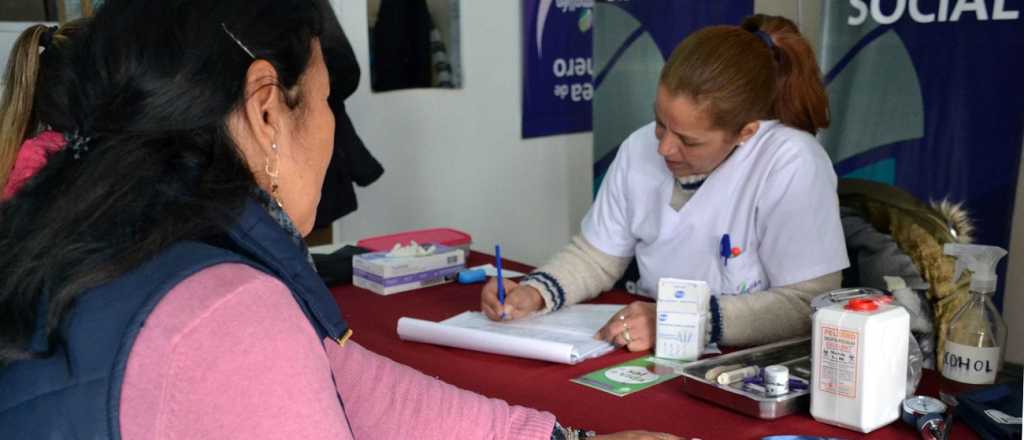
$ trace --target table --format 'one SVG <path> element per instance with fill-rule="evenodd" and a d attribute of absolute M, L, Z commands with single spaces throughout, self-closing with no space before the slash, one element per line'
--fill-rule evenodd
<path fill-rule="evenodd" d="M 756 419 L 690 396 L 681 390 L 681 377 L 624 397 L 618 397 L 570 382 L 572 378 L 641 356 L 624 350 L 574 365 L 567 365 L 503 356 L 400 340 L 396 332 L 397 320 L 403 316 L 439 321 L 467 310 L 479 310 L 481 285 L 448 284 L 384 297 L 350 285 L 335 286 L 331 290 L 354 334 L 353 339 L 368 349 L 460 387 L 516 404 L 553 412 L 563 424 L 604 432 L 638 429 L 667 432 L 680 436 L 707 439 L 758 439 L 766 435 L 799 434 L 844 438 L 897 439 L 918 439 L 916 431 L 899 421 L 867 435 L 815 422 L 808 413 L 796 414 L 772 421 Z M 595 302 L 601 303 L 626 304 L 638 298 L 623 291 L 603 293 Z M 937 395 L 938 378 L 935 372 L 927 370 L 918 390 L 919 394 Z M 978 438 L 963 423 L 954 424 L 951 439 Z M 468 257 L 467 266 L 494 262 L 492 257 L 474 252 Z M 505 268 L 527 272 L 531 267 L 503 260 Z"/>

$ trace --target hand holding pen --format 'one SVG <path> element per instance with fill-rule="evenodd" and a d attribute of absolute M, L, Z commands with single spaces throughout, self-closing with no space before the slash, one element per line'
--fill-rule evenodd
<path fill-rule="evenodd" d="M 500 247 L 496 247 L 495 251 L 496 257 L 496 266 L 498 270 L 498 277 L 492 278 L 483 288 L 481 294 L 481 310 L 489 318 L 496 321 L 521 319 L 544 308 L 544 301 L 539 291 L 532 287 L 519 284 L 513 281 L 503 278 L 501 273 L 502 261 L 500 257 Z"/>

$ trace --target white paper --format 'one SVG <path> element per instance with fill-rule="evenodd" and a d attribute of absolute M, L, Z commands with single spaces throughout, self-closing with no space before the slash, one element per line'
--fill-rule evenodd
<path fill-rule="evenodd" d="M 593 335 L 620 309 L 622 305 L 574 305 L 547 315 L 541 315 L 514 321 L 494 322 L 479 312 L 465 312 L 439 323 L 404 317 L 398 321 L 398 333 L 401 339 L 455 347 L 491 353 L 569 364 L 574 364 L 586 359 L 603 355 L 615 349 L 612 344 L 593 339 Z"/>
<path fill-rule="evenodd" d="M 469 270 L 482 269 L 488 277 L 497 277 L 497 268 L 492 264 L 485 264 L 477 266 L 469 268 Z M 515 278 L 525 276 L 525 274 L 521 272 L 516 271 L 503 268 L 502 271 L 502 278 Z"/>

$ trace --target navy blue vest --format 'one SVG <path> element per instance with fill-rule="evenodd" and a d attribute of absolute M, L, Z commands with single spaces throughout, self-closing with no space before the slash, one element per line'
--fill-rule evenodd
<path fill-rule="evenodd" d="M 183 242 L 169 248 L 153 259 L 112 282 L 88 291 L 79 297 L 61 330 L 65 343 L 56 348 L 54 355 L 45 358 L 15 362 L 0 370 L 0 439 L 120 439 L 119 408 L 122 382 L 128 356 L 147 317 L 168 291 L 187 277 L 213 265 L 232 262 L 247 264 L 277 278 L 286 284 L 319 336 L 339 340 L 349 331 L 333 298 L 308 261 L 307 253 L 256 202 L 249 202 L 227 238 L 228 245 L 219 247 L 197 242 Z M 47 346 L 41 331 L 37 333 L 32 347 L 41 352 Z"/>

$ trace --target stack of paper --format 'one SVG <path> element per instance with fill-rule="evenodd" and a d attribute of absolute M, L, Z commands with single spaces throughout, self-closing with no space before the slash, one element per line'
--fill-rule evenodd
<path fill-rule="evenodd" d="M 479 312 L 465 312 L 438 323 L 405 317 L 399 319 L 397 331 L 401 339 L 519 357 L 569 364 L 575 364 L 583 360 L 603 355 L 615 349 L 611 343 L 593 339 L 594 335 L 623 305 L 595 305 L 586 304 L 568 306 L 556 312 L 513 321 L 494 322 Z"/>

